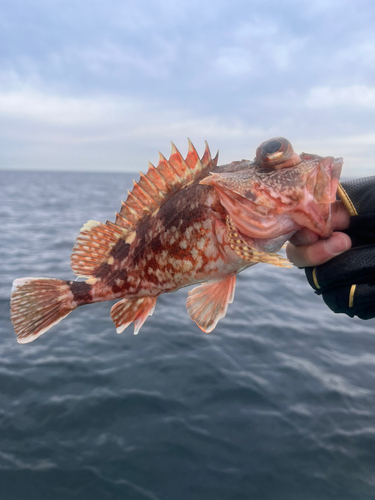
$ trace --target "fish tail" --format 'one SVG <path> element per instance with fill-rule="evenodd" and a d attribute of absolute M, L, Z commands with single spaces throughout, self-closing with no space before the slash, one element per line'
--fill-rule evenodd
<path fill-rule="evenodd" d="M 71 289 L 72 282 L 57 279 L 47 278 L 23 278 L 17 279 L 13 282 L 11 300 L 11 318 L 17 338 L 18 343 L 27 343 L 33 341 L 63 319 L 67 315 L 78 306 Z"/>

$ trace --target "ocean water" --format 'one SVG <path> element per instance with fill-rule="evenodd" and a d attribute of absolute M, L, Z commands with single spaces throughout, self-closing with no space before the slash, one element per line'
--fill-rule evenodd
<path fill-rule="evenodd" d="M 229 306 L 228 313 L 211 334 L 203 334 L 190 319 L 185 308 L 187 289 L 159 297 L 154 315 L 148 319 L 137 337 L 130 328 L 118 336 L 109 315 L 112 302 L 81 307 L 32 344 L 18 345 L 9 318 L 9 297 L 12 280 L 26 276 L 74 278 L 68 262 L 76 235 L 86 220 L 112 220 L 131 184 L 131 174 L 36 173 L 0 172 L 0 500 L 80 499 L 101 500 L 264 500 L 366 500 L 375 498 L 375 323 L 333 314 L 309 287 L 301 270 L 257 265 L 238 276 L 234 303 Z"/>

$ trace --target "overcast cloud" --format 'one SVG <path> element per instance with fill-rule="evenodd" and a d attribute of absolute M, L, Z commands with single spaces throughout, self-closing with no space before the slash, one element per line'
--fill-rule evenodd
<path fill-rule="evenodd" d="M 148 159 L 157 163 L 159 149 L 168 157 L 171 139 L 184 154 L 187 149 L 187 137 L 191 137 L 199 152 L 203 151 L 205 138 L 209 143 L 213 152 L 220 148 L 220 163 L 243 158 L 252 158 L 259 143 L 275 135 L 283 135 L 293 142 L 296 150 L 345 157 L 345 175 L 355 176 L 375 174 L 375 2 L 371 0 L 258 0 L 201 0 L 107 1 L 51 0 L 4 0 L 0 9 L 0 169 L 133 171 L 146 170 Z"/>

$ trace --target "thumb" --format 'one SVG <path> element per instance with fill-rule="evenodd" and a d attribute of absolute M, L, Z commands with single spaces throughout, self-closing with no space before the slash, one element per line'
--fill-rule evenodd
<path fill-rule="evenodd" d="M 349 236 L 344 233 L 338 232 L 334 232 L 331 237 L 325 240 L 321 239 L 310 245 L 295 246 L 289 243 L 287 246 L 286 251 L 288 258 L 292 263 L 298 267 L 305 267 L 316 266 L 324 263 L 336 256 L 351 248 L 351 240 Z"/>

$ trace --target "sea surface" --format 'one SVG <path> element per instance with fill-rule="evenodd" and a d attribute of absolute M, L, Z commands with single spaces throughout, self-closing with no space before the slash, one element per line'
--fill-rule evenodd
<path fill-rule="evenodd" d="M 69 259 L 76 235 L 87 220 L 111 221 L 132 184 L 132 174 L 0 172 L 0 500 L 248 500 L 375 500 L 375 320 L 363 321 L 333 314 L 311 290 L 301 270 L 276 268 L 262 263 L 238 275 L 235 300 L 212 334 L 203 334 L 185 312 L 186 289 L 159 297 L 154 315 L 148 319 L 137 337 L 130 327 L 118 336 L 109 315 L 113 301 L 81 307 L 33 343 L 18 345 L 9 318 L 9 299 L 12 280 L 29 275 L 73 279 Z"/>

